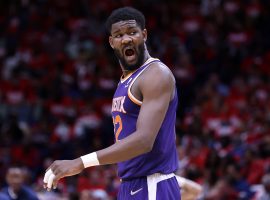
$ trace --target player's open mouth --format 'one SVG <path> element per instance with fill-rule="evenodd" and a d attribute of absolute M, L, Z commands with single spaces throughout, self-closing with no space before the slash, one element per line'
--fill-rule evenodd
<path fill-rule="evenodd" d="M 128 62 L 129 61 L 133 61 L 136 57 L 135 50 L 133 48 L 129 47 L 128 47 L 124 49 L 124 54 Z"/>

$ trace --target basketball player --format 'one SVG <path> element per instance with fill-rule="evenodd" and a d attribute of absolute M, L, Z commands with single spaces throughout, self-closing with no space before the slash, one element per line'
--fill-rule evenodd
<path fill-rule="evenodd" d="M 175 130 L 176 110 L 178 101 L 174 77 L 168 67 L 159 60 L 150 56 L 146 46 L 147 34 L 144 15 L 139 11 L 130 7 L 115 9 L 109 17 L 106 24 L 110 34 L 109 39 L 109 43 L 118 59 L 123 73 L 116 90 L 112 102 L 112 116 L 114 125 L 115 143 L 107 148 L 85 155 L 73 160 L 68 160 L 54 161 L 51 166 L 47 169 L 44 178 L 44 186 L 49 190 L 56 187 L 59 180 L 64 177 L 74 175 L 79 173 L 85 168 L 93 166 L 118 163 L 118 173 L 122 181 L 119 189 L 118 200 L 125 200 L 129 199 L 138 200 L 180 200 L 180 191 L 177 180 L 174 173 L 177 169 L 177 156 L 175 140 Z"/>

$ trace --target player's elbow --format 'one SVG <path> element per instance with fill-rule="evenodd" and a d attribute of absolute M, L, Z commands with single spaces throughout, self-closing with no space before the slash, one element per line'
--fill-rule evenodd
<path fill-rule="evenodd" d="M 145 144 L 144 149 L 144 153 L 147 153 L 151 151 L 153 147 L 153 145 L 152 145 L 148 143 L 149 144 Z"/>
<path fill-rule="evenodd" d="M 139 144 L 138 146 L 142 152 L 143 153 L 147 153 L 151 151 L 153 147 L 154 142 L 149 138 L 144 138 L 146 137 L 142 138 L 139 140 Z"/>

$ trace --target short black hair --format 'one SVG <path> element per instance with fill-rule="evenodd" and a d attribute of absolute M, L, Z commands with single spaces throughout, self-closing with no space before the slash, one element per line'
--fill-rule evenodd
<path fill-rule="evenodd" d="M 124 7 L 114 10 L 108 18 L 106 22 L 106 28 L 110 34 L 111 32 L 111 28 L 112 24 L 116 23 L 120 21 L 133 20 L 137 21 L 136 22 L 142 30 L 145 29 L 145 18 L 143 14 L 138 10 L 134 8 L 130 7 Z"/>

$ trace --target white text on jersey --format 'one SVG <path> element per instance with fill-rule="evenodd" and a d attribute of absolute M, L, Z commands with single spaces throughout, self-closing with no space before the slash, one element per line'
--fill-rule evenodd
<path fill-rule="evenodd" d="M 112 107 L 112 112 L 116 111 L 124 113 L 126 113 L 125 109 L 124 108 L 124 104 L 126 96 L 119 96 L 121 97 L 113 98 Z"/>

